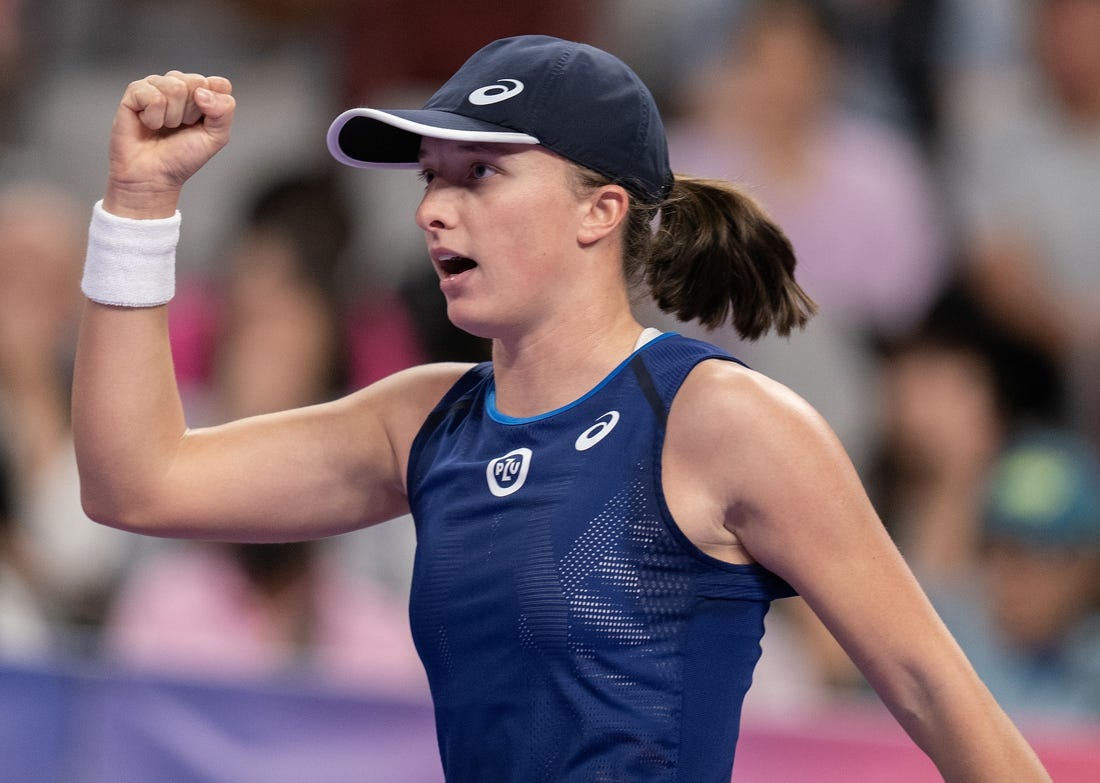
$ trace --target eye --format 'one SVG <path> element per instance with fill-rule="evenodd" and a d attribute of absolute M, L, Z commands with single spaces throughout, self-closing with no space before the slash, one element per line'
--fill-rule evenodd
<path fill-rule="evenodd" d="M 417 173 L 418 178 L 426 185 L 430 184 L 434 178 L 436 174 L 432 171 L 427 169 L 422 169 Z"/>
<path fill-rule="evenodd" d="M 471 178 L 477 180 L 485 179 L 496 173 L 495 169 L 483 163 L 474 163 L 470 169 L 470 174 Z"/>

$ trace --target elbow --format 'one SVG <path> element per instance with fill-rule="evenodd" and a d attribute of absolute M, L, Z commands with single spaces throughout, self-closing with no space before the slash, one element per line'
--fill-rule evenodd
<path fill-rule="evenodd" d="M 84 513 L 91 521 L 104 526 L 125 530 L 133 530 L 133 521 L 125 512 L 125 507 L 121 507 L 115 503 L 108 502 L 95 494 L 81 489 L 81 503 Z"/>
<path fill-rule="evenodd" d="M 135 533 L 151 534 L 155 533 L 154 517 L 136 498 L 125 493 L 114 493 L 101 491 L 82 481 L 80 496 L 82 507 L 85 515 L 94 522 L 104 526 Z"/>
<path fill-rule="evenodd" d="M 97 524 L 130 532 L 155 535 L 161 516 L 158 512 L 157 487 L 149 472 L 117 467 L 119 462 L 95 454 L 87 455 L 81 452 L 78 442 L 77 459 L 80 504 L 86 517 Z"/>

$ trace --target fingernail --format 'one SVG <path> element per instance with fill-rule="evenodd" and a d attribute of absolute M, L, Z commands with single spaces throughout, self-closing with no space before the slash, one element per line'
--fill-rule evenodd
<path fill-rule="evenodd" d="M 199 99 L 204 101 L 209 100 L 213 97 L 211 91 L 205 88 L 197 88 L 195 91 L 195 96 Z"/>

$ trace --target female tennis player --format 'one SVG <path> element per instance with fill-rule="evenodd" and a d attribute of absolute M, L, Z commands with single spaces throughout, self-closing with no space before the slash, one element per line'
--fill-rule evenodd
<path fill-rule="evenodd" d="M 153 535 L 248 541 L 294 540 L 336 534 L 413 512 L 418 540 L 411 605 L 414 636 L 431 684 L 447 781 L 728 781 L 741 717 L 769 601 L 798 592 L 821 617 L 904 727 L 949 781 L 1048 781 L 1034 753 L 990 695 L 944 627 L 881 525 L 845 453 L 822 419 L 795 394 L 704 343 L 642 327 L 630 309 L 631 284 L 641 278 L 664 310 L 714 326 L 729 320 L 745 337 L 800 327 L 814 308 L 793 278 L 794 258 L 782 232 L 745 197 L 726 184 L 672 175 L 660 117 L 651 95 L 627 65 L 594 47 L 538 36 L 498 40 L 478 52 L 419 110 L 352 109 L 333 121 L 327 141 L 335 157 L 351 166 L 415 168 L 425 183 L 416 217 L 455 325 L 493 341 L 491 364 L 437 364 L 406 370 L 334 402 L 198 430 L 187 428 L 173 374 L 164 304 L 171 298 L 180 187 L 228 141 L 235 103 L 227 79 L 172 71 L 130 83 L 114 118 L 106 193 L 93 214 L 83 288 L 89 300 L 79 342 L 73 413 L 84 500 L 89 514 L 105 524 Z"/>

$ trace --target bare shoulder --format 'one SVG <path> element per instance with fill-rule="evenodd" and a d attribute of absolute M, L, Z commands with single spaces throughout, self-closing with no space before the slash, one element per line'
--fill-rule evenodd
<path fill-rule="evenodd" d="M 673 413 L 681 406 L 676 422 L 699 444 L 705 444 L 728 458 L 718 463 L 722 479 L 735 495 L 730 499 L 743 504 L 749 499 L 763 499 L 770 490 L 781 496 L 790 496 L 789 487 L 797 476 L 800 486 L 815 487 L 841 474 L 844 481 L 851 481 L 851 467 L 847 454 L 832 429 L 818 411 L 792 389 L 760 373 L 731 362 L 711 360 L 702 363 L 690 373 L 673 405 Z"/>
<path fill-rule="evenodd" d="M 699 443 L 714 441 L 730 446 L 730 439 L 736 441 L 741 449 L 775 448 L 796 445 L 810 435 L 829 438 L 831 431 L 817 411 L 798 394 L 786 386 L 762 374 L 734 362 L 712 359 L 700 363 L 689 374 L 674 400 L 673 411 L 677 425 L 694 435 Z"/>
<path fill-rule="evenodd" d="M 388 426 L 398 427 L 407 415 L 419 419 L 417 426 L 446 393 L 473 365 L 464 363 L 432 363 L 412 367 L 399 371 L 355 392 L 344 399 L 341 404 L 352 410 L 364 411 L 371 410 L 379 413 Z"/>
<path fill-rule="evenodd" d="M 413 367 L 397 372 L 370 385 L 339 401 L 338 406 L 351 416 L 369 418 L 384 428 L 396 454 L 403 464 L 417 432 L 430 412 L 446 393 L 473 365 L 464 363 L 433 363 Z"/>
<path fill-rule="evenodd" d="M 429 398 L 433 406 L 445 392 L 473 366 L 471 363 L 433 363 L 418 365 L 399 371 L 364 388 L 351 396 L 404 399 L 415 404 L 420 403 Z"/>
<path fill-rule="evenodd" d="M 815 520 L 830 524 L 820 513 L 829 505 L 841 503 L 862 504 L 862 488 L 844 448 L 821 415 L 792 389 L 757 372 L 726 360 L 707 360 L 692 370 L 673 402 L 669 418 L 665 456 L 666 465 L 674 466 L 680 483 L 690 483 L 691 496 L 709 498 L 710 528 L 726 530 L 751 558 L 787 575 L 784 565 L 794 540 L 800 540 Z"/>

